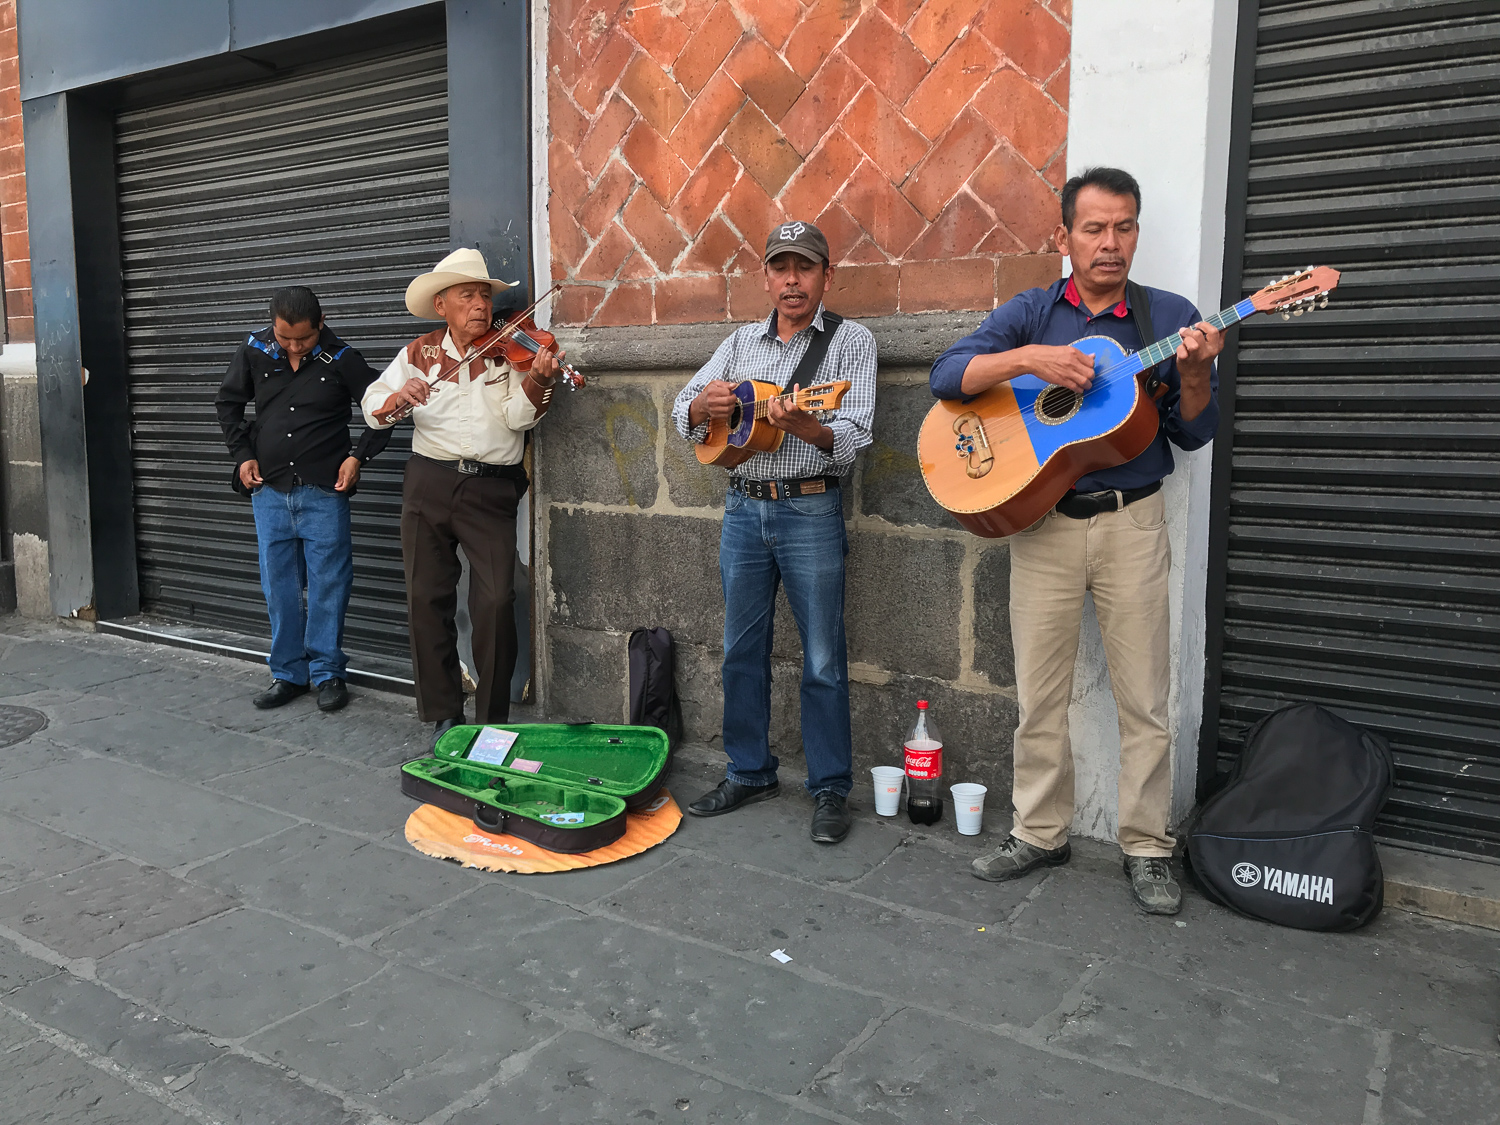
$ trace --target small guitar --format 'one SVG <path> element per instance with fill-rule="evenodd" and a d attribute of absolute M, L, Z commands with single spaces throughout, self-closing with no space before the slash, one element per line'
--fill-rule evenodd
<path fill-rule="evenodd" d="M 1127 462 L 1142 453 L 1156 437 L 1160 417 L 1146 376 L 1160 363 L 1174 356 L 1182 337 L 1178 333 L 1129 355 L 1112 338 L 1088 336 L 1071 345 L 1094 357 L 1096 375 L 1090 388 L 1082 394 L 1026 374 L 995 386 L 968 400 L 942 400 L 931 408 L 918 436 L 918 457 L 924 480 L 935 500 L 975 534 L 995 539 L 1030 527 L 1058 503 L 1078 479 L 1088 473 Z M 1256 313 L 1279 311 L 1286 317 L 1326 305 L 1328 293 L 1339 284 L 1339 272 L 1328 267 L 1311 267 L 1275 282 L 1206 320 L 1216 328 L 1224 329 Z"/>
<path fill-rule="evenodd" d="M 786 393 L 775 384 L 754 380 L 746 380 L 734 385 L 734 393 L 740 401 L 727 420 L 710 420 L 708 434 L 695 450 L 700 463 L 732 468 L 744 462 L 757 453 L 775 451 L 786 434 L 769 423 L 769 405 L 773 400 L 803 411 L 819 413 L 835 410 L 851 386 L 848 380 L 829 382 Z"/>

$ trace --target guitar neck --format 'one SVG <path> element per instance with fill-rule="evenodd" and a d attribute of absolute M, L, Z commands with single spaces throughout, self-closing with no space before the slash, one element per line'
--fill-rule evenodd
<path fill-rule="evenodd" d="M 1134 376 L 1173 357 L 1183 340 L 1180 332 L 1137 351 L 1107 371 L 1110 376 Z M 1257 312 L 1251 298 L 1246 299 L 1207 318 L 1205 322 L 1222 331 Z"/>
<path fill-rule="evenodd" d="M 754 405 L 753 415 L 756 420 L 763 420 L 769 417 L 769 407 L 772 402 L 786 402 L 790 400 L 796 400 L 806 394 L 805 390 L 794 393 L 790 392 L 779 395 L 757 400 Z"/>

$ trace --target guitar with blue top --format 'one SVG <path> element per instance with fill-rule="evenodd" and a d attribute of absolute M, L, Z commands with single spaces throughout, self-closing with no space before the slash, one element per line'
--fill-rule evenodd
<path fill-rule="evenodd" d="M 1156 401 L 1166 390 L 1153 376 L 1156 366 L 1174 356 L 1182 337 L 1178 333 L 1131 354 L 1109 337 L 1088 336 L 1071 345 L 1094 358 L 1093 384 L 1082 393 L 1025 374 L 966 399 L 940 400 L 929 411 L 918 437 L 918 456 L 924 480 L 934 499 L 972 533 L 995 539 L 1026 529 L 1051 510 L 1083 475 L 1127 462 L 1148 449 L 1160 426 Z M 1339 284 L 1339 271 L 1326 267 L 1312 267 L 1278 280 L 1206 321 L 1223 330 L 1257 313 L 1281 312 L 1284 319 L 1327 304 L 1328 293 Z"/>

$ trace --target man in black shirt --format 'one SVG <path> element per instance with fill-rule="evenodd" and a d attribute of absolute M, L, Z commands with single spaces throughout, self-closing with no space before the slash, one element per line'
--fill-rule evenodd
<path fill-rule="evenodd" d="M 235 354 L 216 399 L 217 414 L 236 465 L 235 489 L 252 497 L 259 549 L 261 578 L 273 630 L 269 665 L 274 683 L 252 701 L 259 709 L 277 708 L 316 685 L 320 710 L 336 711 L 348 702 L 342 635 L 353 575 L 349 504 L 363 464 L 386 448 L 391 430 L 366 429 L 352 453 L 348 427 L 352 408 L 377 375 L 364 358 L 325 327 L 319 301 L 310 289 L 296 285 L 276 291 L 270 302 L 271 327 L 251 333 Z M 255 402 L 255 421 L 246 422 L 245 406 Z"/>

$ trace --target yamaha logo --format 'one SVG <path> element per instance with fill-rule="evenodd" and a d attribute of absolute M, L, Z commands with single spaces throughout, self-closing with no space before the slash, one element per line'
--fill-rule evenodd
<path fill-rule="evenodd" d="M 1235 865 L 1232 871 L 1233 878 L 1240 886 L 1248 888 L 1256 886 L 1260 881 L 1261 875 L 1259 867 L 1251 863 L 1243 862 Z"/>
<path fill-rule="evenodd" d="M 778 239 L 785 241 L 792 241 L 801 237 L 806 229 L 806 225 L 801 222 L 786 223 L 778 230 Z"/>

